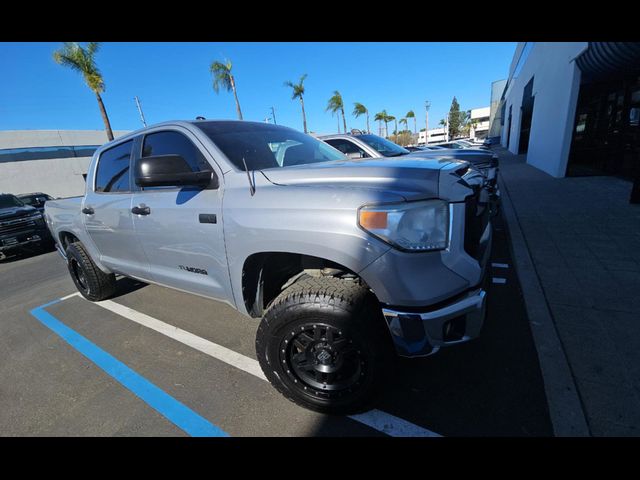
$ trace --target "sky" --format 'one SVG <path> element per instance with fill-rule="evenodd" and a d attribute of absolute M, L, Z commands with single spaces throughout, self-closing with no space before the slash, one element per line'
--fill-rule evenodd
<path fill-rule="evenodd" d="M 325 109 L 334 90 L 338 90 L 343 98 L 348 128 L 366 129 L 364 115 L 356 119 L 352 114 L 354 102 L 364 103 L 370 113 L 371 132 L 379 132 L 372 116 L 383 109 L 400 119 L 410 110 L 415 111 L 418 130 L 425 126 L 425 101 L 430 100 L 429 128 L 435 128 L 448 111 L 455 95 L 462 110 L 489 106 L 491 82 L 505 78 L 517 43 L 303 43 L 115 43 L 105 42 L 95 57 L 106 84 L 103 100 L 114 130 L 134 130 L 143 126 L 133 97 L 138 95 L 148 125 L 168 120 L 187 119 L 203 116 L 209 119 L 236 119 L 237 115 L 232 93 L 221 90 L 219 94 L 214 93 L 209 68 L 212 61 L 228 59 L 232 61 L 239 100 L 245 120 L 263 121 L 271 116 L 271 106 L 275 109 L 276 123 L 303 130 L 300 101 L 291 99 L 291 88 L 283 86 L 285 81 L 297 82 L 302 74 L 307 74 L 304 99 L 309 130 L 319 134 L 336 133 L 338 119 Z M 3 72 L 0 76 L 0 130 L 47 129 L 104 129 L 95 95 L 84 83 L 81 75 L 54 62 L 52 54 L 62 43 L 7 43 L 0 43 L 0 62 Z M 409 119 L 409 128 L 413 130 L 413 121 Z"/>

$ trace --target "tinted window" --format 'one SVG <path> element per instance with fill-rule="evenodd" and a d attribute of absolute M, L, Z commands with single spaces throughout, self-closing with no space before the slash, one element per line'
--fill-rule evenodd
<path fill-rule="evenodd" d="M 347 140 L 339 139 L 329 139 L 331 140 L 326 140 L 326 142 L 343 153 L 346 154 L 361 154 L 363 158 L 369 156 L 366 152 L 352 142 Z"/>
<path fill-rule="evenodd" d="M 20 200 L 24 202 L 25 204 L 33 206 L 39 206 L 45 203 L 46 201 L 51 199 L 50 195 L 42 194 L 38 194 L 40 195 L 35 195 L 19 196 Z"/>
<path fill-rule="evenodd" d="M 289 128 L 274 125 L 251 122 L 198 122 L 197 127 L 201 129 L 239 170 L 245 170 L 244 161 L 249 170 L 258 170 L 271 168 L 288 167 L 299 165 L 347 159 L 344 155 L 320 141 L 310 136 Z"/>
<path fill-rule="evenodd" d="M 211 167 L 201 152 L 189 139 L 179 132 L 171 131 L 165 131 L 147 135 L 144 140 L 142 157 L 156 156 L 173 154 L 182 156 L 194 172 L 205 170 L 211 170 Z"/>
<path fill-rule="evenodd" d="M 405 155 L 411 152 L 398 145 L 384 138 L 374 135 L 361 135 L 357 137 L 374 149 L 383 156 L 389 157 Z"/>
<path fill-rule="evenodd" d="M 133 141 L 128 141 L 101 153 L 97 168 L 95 187 L 95 192 L 126 192 L 130 191 L 130 173 L 129 164 Z"/>

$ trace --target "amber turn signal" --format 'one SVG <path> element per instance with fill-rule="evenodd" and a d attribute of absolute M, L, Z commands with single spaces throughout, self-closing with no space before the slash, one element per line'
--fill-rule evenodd
<path fill-rule="evenodd" d="M 360 225 L 364 228 L 368 230 L 379 229 L 387 229 L 387 212 L 367 211 L 360 211 Z"/>

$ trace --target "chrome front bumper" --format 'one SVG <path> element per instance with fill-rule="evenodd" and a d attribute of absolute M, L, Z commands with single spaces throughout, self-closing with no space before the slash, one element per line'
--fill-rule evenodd
<path fill-rule="evenodd" d="M 480 288 L 470 291 L 466 296 L 440 308 L 430 311 L 419 313 L 401 311 L 383 308 L 383 314 L 390 330 L 398 355 L 405 357 L 425 356 L 437 352 L 440 347 L 454 345 L 468 341 L 478 336 L 484 321 L 486 310 L 486 291 Z"/>

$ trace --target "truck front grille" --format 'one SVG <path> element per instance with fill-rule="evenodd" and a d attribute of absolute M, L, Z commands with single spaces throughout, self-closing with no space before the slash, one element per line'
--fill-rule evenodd
<path fill-rule="evenodd" d="M 480 249 L 480 240 L 484 231 L 489 221 L 489 210 L 488 205 L 479 201 L 479 192 L 469 196 L 465 200 L 465 223 L 464 246 L 465 250 L 472 258 L 479 259 Z"/>
<path fill-rule="evenodd" d="M 10 234 L 22 231 L 28 229 L 34 228 L 37 225 L 33 219 L 25 218 L 21 219 L 14 219 L 10 220 L 0 221 L 0 235 Z"/>

